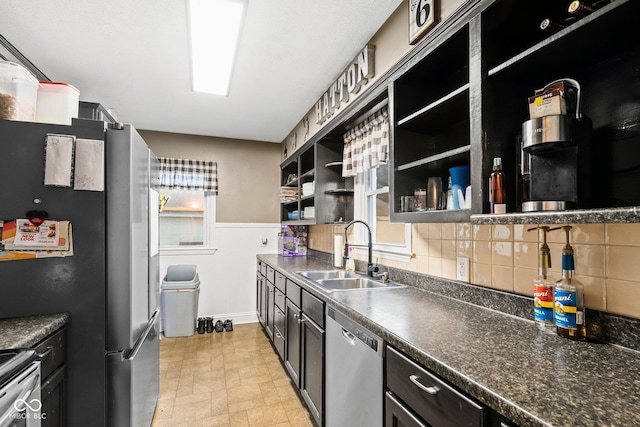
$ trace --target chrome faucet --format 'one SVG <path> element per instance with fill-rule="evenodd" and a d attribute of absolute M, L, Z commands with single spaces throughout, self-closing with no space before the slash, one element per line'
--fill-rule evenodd
<path fill-rule="evenodd" d="M 372 234 L 371 230 L 369 226 L 366 222 L 359 220 L 353 220 L 345 226 L 345 237 L 344 256 L 343 258 L 345 261 L 349 259 L 349 247 L 368 247 L 368 253 L 367 274 L 370 278 L 374 276 L 374 272 L 378 272 L 378 267 L 373 265 L 372 258 Z M 367 228 L 368 234 L 368 242 L 367 246 L 363 245 L 349 244 L 348 239 L 348 230 L 354 223 L 361 223 Z"/>

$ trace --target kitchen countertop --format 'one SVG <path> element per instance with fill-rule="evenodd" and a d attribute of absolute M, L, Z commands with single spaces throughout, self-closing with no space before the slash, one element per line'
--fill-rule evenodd
<path fill-rule="evenodd" d="M 412 287 L 328 293 L 301 276 L 295 275 L 295 271 L 333 268 L 326 262 L 310 257 L 284 257 L 277 255 L 257 255 L 260 259 L 380 336 L 389 344 L 397 348 L 468 393 L 522 426 L 640 426 L 640 352 L 614 345 L 590 342 L 576 342 L 540 332 L 532 321 L 492 310 Z"/>
<path fill-rule="evenodd" d="M 56 314 L 32 316 L 5 318 L 0 319 L 0 349 L 31 348 L 51 334 L 66 325 L 72 317 L 67 313 Z"/>

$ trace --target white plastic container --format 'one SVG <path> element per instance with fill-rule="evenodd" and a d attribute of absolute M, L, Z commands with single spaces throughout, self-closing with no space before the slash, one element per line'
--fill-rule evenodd
<path fill-rule="evenodd" d="M 302 193 L 303 197 L 309 196 L 314 194 L 315 188 L 315 181 L 310 181 L 312 182 L 306 182 L 302 184 Z"/>
<path fill-rule="evenodd" d="M 40 86 L 37 93 L 37 104 L 35 121 L 44 123 L 70 125 L 72 124 L 72 118 L 78 118 L 79 102 L 80 91 L 73 86 L 66 83 L 58 82 L 40 82 Z"/>
<path fill-rule="evenodd" d="M 35 117 L 37 93 L 39 85 L 38 80 L 27 70 L 21 65 L 11 62 L 0 60 L 0 119 L 23 121 L 33 121 Z"/>

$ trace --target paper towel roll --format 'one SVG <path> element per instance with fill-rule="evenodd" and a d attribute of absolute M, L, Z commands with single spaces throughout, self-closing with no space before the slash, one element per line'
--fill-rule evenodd
<path fill-rule="evenodd" d="M 342 235 L 334 235 L 334 267 L 342 267 L 343 265 L 344 238 Z"/>

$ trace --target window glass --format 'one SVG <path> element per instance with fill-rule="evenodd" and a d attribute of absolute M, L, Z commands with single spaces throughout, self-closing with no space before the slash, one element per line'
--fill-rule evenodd
<path fill-rule="evenodd" d="M 159 194 L 167 200 L 160 212 L 160 247 L 203 246 L 206 244 L 205 233 L 205 216 L 206 210 L 205 195 L 208 194 L 201 190 L 161 189 Z"/>
<path fill-rule="evenodd" d="M 378 194 L 375 197 L 375 242 L 396 245 L 405 245 L 405 224 L 401 223 L 390 223 L 389 198 L 389 192 Z"/>
<path fill-rule="evenodd" d="M 375 168 L 363 173 L 364 189 L 364 209 L 363 216 L 366 222 L 372 225 L 372 229 L 373 239 L 375 243 L 380 244 L 402 246 L 406 246 L 406 229 L 407 225 L 402 223 L 390 223 L 390 217 L 389 194 L 389 168 L 388 164 L 382 164 Z"/>

